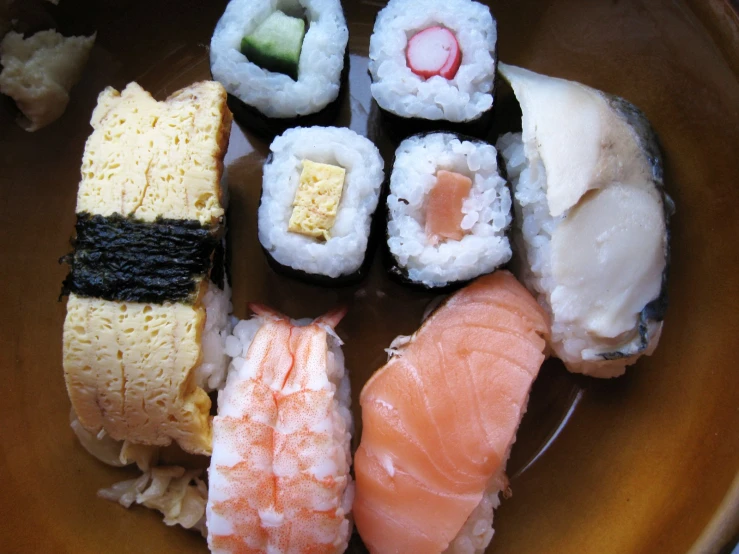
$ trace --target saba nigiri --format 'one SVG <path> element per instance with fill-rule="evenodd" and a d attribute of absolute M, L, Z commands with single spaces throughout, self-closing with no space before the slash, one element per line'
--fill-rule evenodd
<path fill-rule="evenodd" d="M 492 539 L 493 509 L 499 505 L 498 493 L 508 488 L 505 467 L 534 380 L 545 357 L 546 342 L 550 332 L 548 317 L 532 296 L 507 270 L 481 277 L 449 298 L 445 304 L 432 314 L 412 337 L 398 337 L 391 347 L 391 359 L 365 385 L 360 395 L 363 423 L 361 442 L 355 456 L 356 493 L 353 510 L 357 530 L 371 553 L 482 553 Z"/>
<path fill-rule="evenodd" d="M 346 549 L 351 532 L 350 514 L 354 488 L 349 471 L 351 463 L 350 444 L 352 425 L 349 384 L 339 339 L 333 330 L 345 313 L 341 310 L 331 312 L 303 326 L 267 308 L 254 305 L 252 309 L 258 316 L 236 326 L 229 349 L 242 351 L 233 359 L 225 387 L 218 395 L 218 413 L 213 422 L 213 451 L 209 472 L 209 496 L 206 511 L 209 549 L 214 553 L 341 553 Z"/>

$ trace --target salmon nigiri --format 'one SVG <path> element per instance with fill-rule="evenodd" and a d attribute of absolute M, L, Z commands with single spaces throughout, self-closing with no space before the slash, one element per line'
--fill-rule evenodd
<path fill-rule="evenodd" d="M 491 541 L 493 510 L 498 505 L 498 492 L 507 488 L 505 465 L 534 380 L 545 357 L 544 352 L 550 332 L 547 316 L 528 291 L 508 272 L 500 271 L 480 278 L 451 297 L 445 304 L 430 316 L 412 337 L 396 339 L 390 360 L 365 385 L 360 395 L 363 423 L 361 442 L 355 456 L 356 494 L 353 509 L 357 529 L 371 553 L 410 552 L 436 553 L 447 552 L 480 553 Z"/>

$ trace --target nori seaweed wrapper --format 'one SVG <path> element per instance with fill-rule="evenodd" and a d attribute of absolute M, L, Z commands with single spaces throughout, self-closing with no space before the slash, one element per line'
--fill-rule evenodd
<path fill-rule="evenodd" d="M 443 119 L 437 119 L 433 120 L 420 117 L 410 117 L 402 116 L 381 107 L 373 97 L 372 101 L 371 112 L 379 114 L 379 119 L 391 140 L 398 143 L 412 135 L 425 134 L 433 132 L 449 132 L 454 134 L 486 140 L 490 139 L 495 117 L 498 86 L 497 70 L 498 60 L 497 50 L 493 57 L 493 72 L 495 76 L 492 92 L 493 100 L 492 106 L 487 110 L 474 119 L 459 122 L 455 122 Z"/>
<path fill-rule="evenodd" d="M 255 107 L 247 104 L 237 97 L 229 93 L 227 97 L 227 104 L 237 122 L 253 132 L 270 141 L 287 130 L 294 127 L 332 126 L 338 118 L 343 100 L 346 94 L 349 68 L 349 55 L 347 50 L 344 59 L 344 65 L 340 77 L 338 97 L 317 112 L 300 116 L 285 118 L 272 118 L 265 115 Z"/>
<path fill-rule="evenodd" d="M 268 250 L 262 248 L 267 260 L 268 264 L 276 273 L 310 284 L 323 287 L 341 287 L 354 285 L 359 283 L 368 275 L 373 257 L 374 250 L 376 246 L 376 240 L 370 238 L 370 242 L 365 253 L 365 257 L 360 267 L 354 272 L 333 277 L 321 274 L 314 274 L 282 264 L 274 259 Z"/>
<path fill-rule="evenodd" d="M 70 271 L 63 284 L 62 296 L 71 293 L 85 297 L 94 297 L 112 301 L 163 303 L 168 301 L 193 302 L 197 295 L 199 284 L 208 274 L 213 266 L 214 253 L 222 240 L 213 229 L 204 227 L 198 221 L 158 219 L 154 222 L 142 222 L 119 215 L 105 216 L 79 213 L 76 225 L 77 238 L 72 241 L 74 251 L 60 260 L 70 265 Z M 216 265 L 223 267 L 222 254 Z M 221 286 L 223 273 L 221 269 Z"/>
<path fill-rule="evenodd" d="M 495 105 L 475 119 L 463 122 L 453 122 L 446 120 L 433 120 L 411 117 L 403 117 L 384 109 L 373 99 L 373 110 L 379 112 L 379 119 L 391 140 L 398 143 L 407 138 L 414 135 L 435 132 L 446 132 L 480 139 L 484 139 L 488 137 L 493 121 Z"/>

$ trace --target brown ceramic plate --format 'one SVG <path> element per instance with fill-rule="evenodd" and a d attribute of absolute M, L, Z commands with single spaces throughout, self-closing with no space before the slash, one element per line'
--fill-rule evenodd
<path fill-rule="evenodd" d="M 669 289 L 671 303 L 660 348 L 617 380 L 600 381 L 568 375 L 557 361 L 547 361 L 536 384 L 509 466 L 513 496 L 497 511 L 492 553 L 708 553 L 731 547 L 739 515 L 739 379 L 735 361 L 739 308 L 739 81 L 739 23 L 729 0 L 503 0 L 490 2 L 498 20 L 500 59 L 545 73 L 572 79 L 627 98 L 645 111 L 662 139 L 669 190 L 679 209 L 671 224 L 673 256 Z M 16 128 L 9 111 L 0 114 L 0 252 L 2 256 L 0 363 L 3 372 L 0 408 L 0 551 L 7 553 L 206 553 L 206 542 L 197 534 L 163 525 L 160 514 L 141 508 L 129 510 L 96 498 L 96 490 L 133 475 L 133 470 L 105 467 L 79 446 L 66 421 L 69 408 L 61 368 L 61 332 L 65 305 L 56 301 L 66 269 L 57 264 L 73 231 L 79 163 L 97 93 L 108 84 L 120 88 L 134 79 L 160 99 L 182 86 L 209 77 L 207 44 L 225 2 L 184 0 L 61 1 L 59 9 L 47 4 L 27 27 L 43 27 L 52 15 L 67 29 L 98 29 L 98 38 L 89 65 L 62 120 L 33 135 Z M 232 192 L 230 212 L 234 314 L 245 318 L 247 301 L 262 301 L 295 317 L 316 316 L 340 301 L 350 304 L 350 313 L 340 327 L 356 400 L 363 383 L 386 359 L 383 350 L 397 334 L 411 334 L 433 295 L 414 293 L 388 281 L 377 259 L 367 282 L 349 289 L 318 289 L 276 275 L 268 268 L 256 238 L 256 211 L 267 144 L 234 124 L 227 160 Z M 350 27 L 350 80 L 338 123 L 365 135 L 374 123 L 367 71 L 368 37 L 381 2 L 350 0 L 344 3 Z M 385 156 L 393 151 L 388 139 L 379 138 Z M 350 551 L 365 551 L 356 538 Z"/>

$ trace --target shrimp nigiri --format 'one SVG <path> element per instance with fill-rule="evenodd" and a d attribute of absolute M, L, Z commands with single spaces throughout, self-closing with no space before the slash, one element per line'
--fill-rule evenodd
<path fill-rule="evenodd" d="M 342 553 L 346 548 L 351 532 L 350 512 L 353 499 L 353 483 L 349 472 L 351 463 L 350 442 L 352 427 L 349 388 L 340 341 L 333 329 L 344 315 L 343 309 L 331 312 L 303 326 L 263 306 L 252 305 L 257 317 L 239 323 L 234 330 L 234 340 L 241 341 L 242 353 L 233 360 L 225 387 L 218 395 L 218 413 L 213 422 L 213 452 L 209 472 L 209 497 L 206 511 L 209 547 L 213 553 Z"/>

